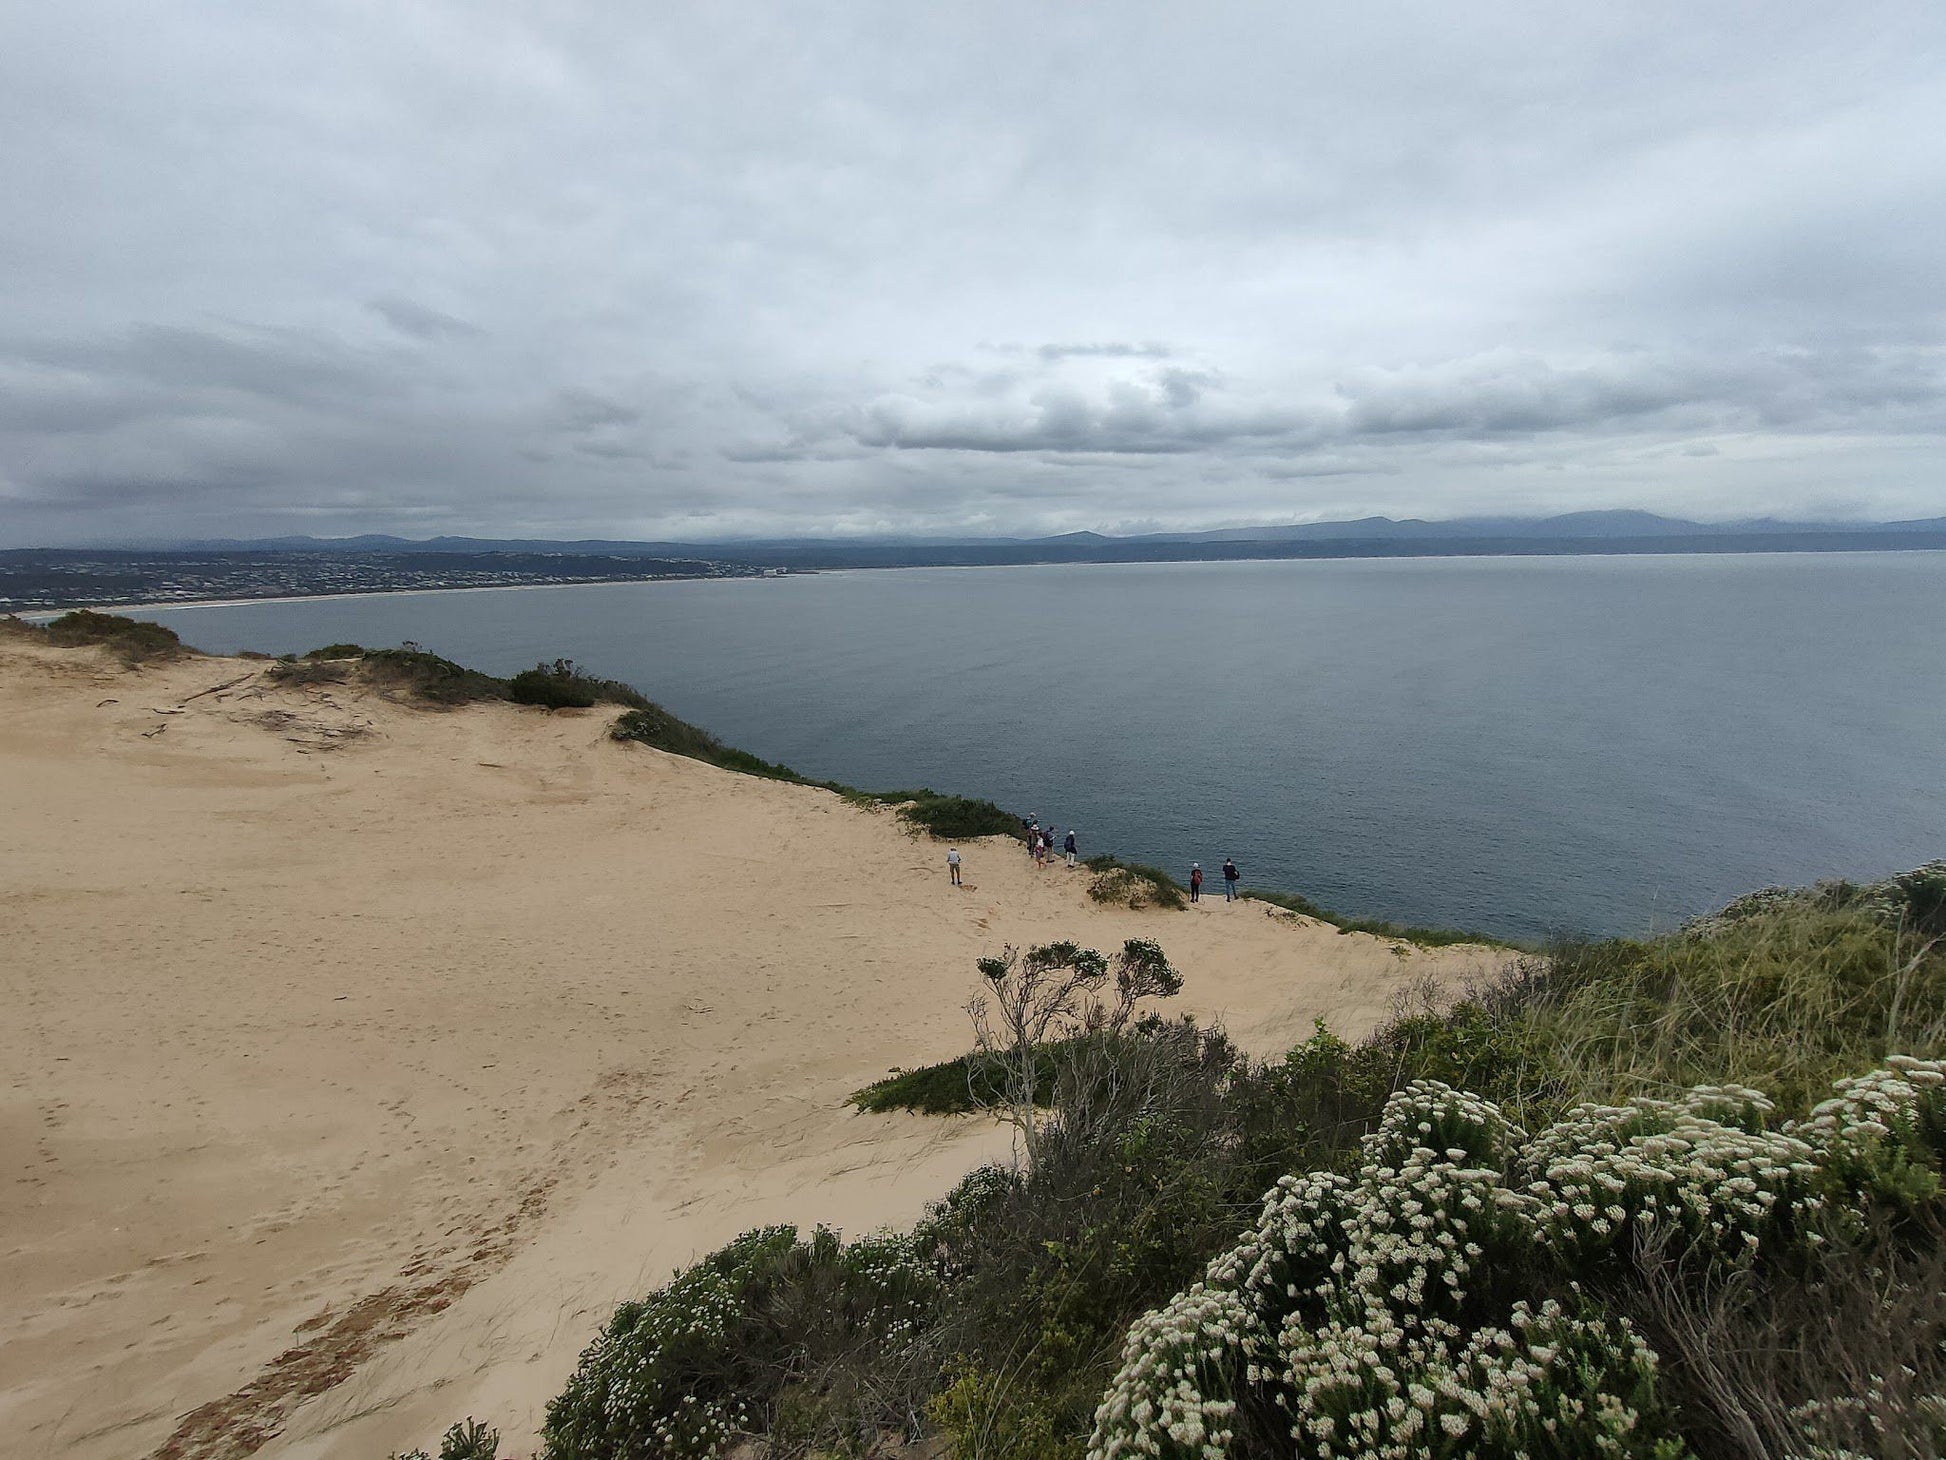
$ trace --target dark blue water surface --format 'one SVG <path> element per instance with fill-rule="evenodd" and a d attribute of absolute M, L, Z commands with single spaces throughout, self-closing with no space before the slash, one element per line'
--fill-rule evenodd
<path fill-rule="evenodd" d="M 986 797 L 1080 833 L 1083 848 L 1185 869 L 1235 856 L 1251 885 L 1301 892 L 1340 911 L 1534 937 L 1551 931 L 1632 932 L 1664 927 L 1761 884 L 1882 875 L 1946 853 L 1946 553 L 1143 564 L 854 572 L 772 579 L 383 596 L 144 612 L 207 650 L 300 651 L 338 640 L 383 647 L 408 640 L 475 667 L 504 674 L 559 655 L 632 684 L 729 742 L 812 775 L 872 787 L 920 786 Z"/>

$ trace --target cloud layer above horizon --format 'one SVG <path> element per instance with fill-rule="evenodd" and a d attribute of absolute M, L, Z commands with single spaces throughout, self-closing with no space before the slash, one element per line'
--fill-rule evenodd
<path fill-rule="evenodd" d="M 81 0 L 0 18 L 0 546 L 305 532 L 667 538 L 886 532 L 980 534 L 1639 507 L 1692 517 L 1897 518 L 1946 514 L 1946 9 L 1933 4 L 1294 6 L 657 7 L 456 3 L 120 6 Z"/>

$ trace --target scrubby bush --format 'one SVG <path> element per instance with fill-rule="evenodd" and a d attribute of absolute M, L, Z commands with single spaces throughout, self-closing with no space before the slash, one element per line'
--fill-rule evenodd
<path fill-rule="evenodd" d="M 747 752 L 728 747 L 710 733 L 678 718 L 653 702 L 646 702 L 619 717 L 609 733 L 614 740 L 640 743 L 665 752 L 699 760 L 727 769 L 766 778 L 803 783 L 805 779 L 783 764 L 767 762 Z"/>
<path fill-rule="evenodd" d="M 1183 888 L 1165 870 L 1149 865 L 1123 862 L 1110 854 L 1087 859 L 1084 865 L 1094 874 L 1089 886 L 1089 895 L 1095 902 L 1138 909 L 1151 907 L 1175 911 L 1187 907 L 1187 897 Z"/>
<path fill-rule="evenodd" d="M 902 1109 L 930 1115 L 958 1114 L 994 1108 L 1006 1099 L 1006 1067 L 999 1061 L 974 1051 L 955 1059 L 910 1070 L 898 1070 L 848 1096 L 848 1103 L 864 1113 L 882 1113 Z M 1051 1102 L 1058 1049 L 1045 1047 L 1037 1052 L 1039 1063 L 1036 1086 L 1044 1103 Z"/>
<path fill-rule="evenodd" d="M 429 704 L 449 708 L 482 701 L 507 699 L 506 682 L 415 647 L 392 648 L 367 650 L 358 663 L 358 676 L 385 692 L 404 696 Z"/>
<path fill-rule="evenodd" d="M 516 703 L 538 706 L 550 709 L 592 707 L 597 701 L 592 685 L 586 684 L 570 659 L 557 659 L 550 665 L 544 663 L 515 674 L 508 682 L 508 697 Z"/>
<path fill-rule="evenodd" d="M 47 642 L 60 646 L 102 645 L 130 664 L 146 660 L 175 658 L 189 653 L 175 632 L 159 624 L 81 608 L 64 614 L 47 624 L 46 631 Z"/>
<path fill-rule="evenodd" d="M 966 841 L 991 836 L 1003 835 L 1019 838 L 1023 835 L 1018 818 L 989 801 L 937 793 L 924 789 L 914 792 L 873 793 L 870 799 L 895 806 L 900 819 L 939 840 Z"/>
<path fill-rule="evenodd" d="M 792 1448 L 860 1456 L 886 1435 L 906 1435 L 933 1375 L 921 1341 L 939 1291 L 937 1270 L 912 1237 L 876 1236 L 846 1244 L 824 1227 L 804 1241 L 790 1225 L 755 1230 L 682 1272 L 647 1299 L 622 1305 L 581 1359 L 565 1390 L 548 1404 L 543 1435 L 546 1460 L 702 1460 L 719 1455 L 739 1436 L 764 1434 L 788 1441 Z"/>

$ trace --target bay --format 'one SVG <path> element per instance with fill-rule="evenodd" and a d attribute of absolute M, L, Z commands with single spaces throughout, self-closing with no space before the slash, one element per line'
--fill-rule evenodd
<path fill-rule="evenodd" d="M 140 610 L 207 651 L 297 652 L 340 640 L 385 647 L 406 641 L 502 675 L 560 655 L 631 684 L 730 743 L 813 776 L 877 788 L 924 786 L 981 797 L 1078 833 L 1083 848 L 1186 870 L 1235 856 L 1249 885 L 1301 893 L 1342 912 L 1536 938 L 1555 932 L 1658 931 L 1759 885 L 1880 876 L 1946 853 L 1946 553 L 1862 553 L 1286 561 L 857 571 L 763 579 L 397 595 Z"/>

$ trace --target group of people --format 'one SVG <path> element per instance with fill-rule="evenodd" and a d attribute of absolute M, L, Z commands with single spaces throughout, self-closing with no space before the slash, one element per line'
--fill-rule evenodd
<path fill-rule="evenodd" d="M 1232 858 L 1226 857 L 1221 869 L 1224 886 L 1226 901 L 1237 900 L 1240 871 Z M 1200 862 L 1193 862 L 1189 878 L 1189 894 L 1191 902 L 1200 902 L 1205 878 Z"/>
<path fill-rule="evenodd" d="M 1042 829 L 1037 816 L 1022 817 L 1022 831 L 1029 855 L 1038 870 L 1045 868 L 1051 855 L 1061 855 L 1070 869 L 1078 865 L 1079 851 L 1077 830 L 1071 827 L 1062 837 L 1052 826 Z M 962 886 L 962 857 L 957 847 L 950 847 L 946 857 L 951 885 Z"/>
<path fill-rule="evenodd" d="M 1058 833 L 1054 827 L 1041 828 L 1036 814 L 1022 819 L 1022 825 L 1029 855 L 1038 869 L 1044 869 L 1050 856 L 1056 854 L 1057 844 L 1060 855 L 1064 855 L 1067 867 L 1077 866 L 1078 858 L 1077 831 L 1071 827 L 1057 843 Z"/>
<path fill-rule="evenodd" d="M 1022 830 L 1029 856 L 1037 870 L 1044 869 L 1051 855 L 1055 855 L 1058 841 L 1058 854 L 1064 855 L 1067 867 L 1078 865 L 1077 831 L 1071 827 L 1062 838 L 1053 827 L 1042 829 L 1036 814 L 1022 818 Z M 1239 896 L 1240 872 L 1233 858 L 1226 857 L 1221 867 L 1226 901 L 1235 901 Z M 1200 903 L 1205 876 L 1200 862 L 1193 862 L 1189 873 L 1189 898 L 1192 903 Z M 946 857 L 951 885 L 961 886 L 962 857 L 957 847 L 951 847 Z"/>

